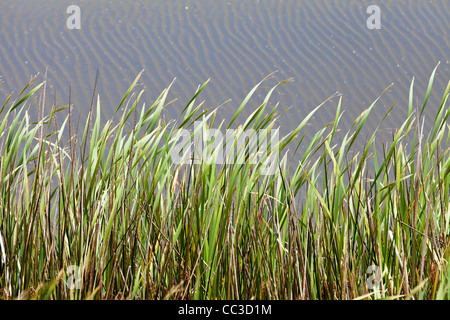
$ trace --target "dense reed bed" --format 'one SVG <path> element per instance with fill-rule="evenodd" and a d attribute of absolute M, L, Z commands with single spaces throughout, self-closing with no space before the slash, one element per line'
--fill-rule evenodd
<path fill-rule="evenodd" d="M 168 87 L 149 108 L 139 102 L 142 92 L 135 92 L 139 75 L 125 95 L 116 112 L 117 122 L 100 120 L 100 98 L 94 96 L 87 122 L 79 127 L 72 117 L 70 105 L 63 107 L 52 106 L 46 115 L 45 82 L 32 88 L 31 81 L 14 102 L 11 95 L 1 109 L 0 172 L 0 212 L 1 250 L 0 297 L 4 299 L 409 299 L 440 299 L 449 297 L 450 172 L 449 83 L 438 107 L 433 127 L 426 131 L 423 126 L 423 113 L 432 89 L 436 68 L 432 73 L 423 105 L 415 106 L 414 79 L 411 84 L 408 116 L 379 148 L 376 143 L 377 131 L 367 137 L 360 137 L 364 125 L 379 98 L 355 120 L 351 128 L 340 128 L 342 96 L 337 98 L 335 121 L 318 130 L 312 139 L 305 139 L 308 121 L 323 104 L 314 109 L 290 134 L 253 145 L 251 135 L 276 129 L 279 104 L 272 105 L 269 100 L 276 87 L 269 89 L 263 103 L 244 121 L 237 121 L 256 90 L 263 90 L 259 84 L 249 93 L 229 123 L 217 122 L 214 110 L 205 110 L 197 100 L 206 83 L 200 87 L 176 121 L 165 122 L 161 113 L 167 102 Z M 222 162 L 216 141 L 205 146 L 202 157 L 188 156 L 185 163 L 176 164 L 173 155 L 189 149 L 186 144 L 179 148 L 184 133 L 190 132 L 192 137 L 211 128 L 222 130 L 238 126 L 243 129 L 222 145 L 236 145 L 236 153 Z M 268 174 L 256 155 L 263 153 L 276 162 Z M 39 105 L 40 121 L 32 122 L 27 109 Z M 299 161 L 293 161 L 293 153 L 297 154 Z"/>

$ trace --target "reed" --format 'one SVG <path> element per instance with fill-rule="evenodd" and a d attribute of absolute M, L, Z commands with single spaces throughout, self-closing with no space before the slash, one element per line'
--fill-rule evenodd
<path fill-rule="evenodd" d="M 237 124 L 239 116 L 257 90 L 262 90 L 260 83 L 250 92 L 228 124 L 216 122 L 216 110 L 203 110 L 197 101 L 207 82 L 199 88 L 176 121 L 166 122 L 161 115 L 170 87 L 163 91 L 150 108 L 140 104 L 141 92 L 135 92 L 139 75 L 129 88 L 118 107 L 114 118 L 103 123 L 100 118 L 100 98 L 94 99 L 85 125 L 79 133 L 72 118 L 70 105 L 60 108 L 53 105 L 48 115 L 44 115 L 45 82 L 35 86 L 30 82 L 14 102 L 10 95 L 1 109 L 0 135 L 0 221 L 1 241 L 0 298 L 5 299 L 443 299 L 449 298 L 450 171 L 449 84 L 444 92 L 431 129 L 425 132 L 422 121 L 436 70 L 432 73 L 424 102 L 419 110 L 414 107 L 414 79 L 411 84 L 408 116 L 379 150 L 375 142 L 378 131 L 374 132 L 361 147 L 357 146 L 363 128 L 378 99 L 354 121 L 353 126 L 344 132 L 340 127 L 342 96 L 338 100 L 335 121 L 321 129 L 307 143 L 305 133 L 307 122 L 323 104 L 319 105 L 289 134 L 252 149 L 247 139 L 243 148 L 238 148 L 233 161 L 219 165 L 217 148 L 205 148 L 206 162 L 192 156 L 187 163 L 175 164 L 172 157 L 182 137 L 180 129 L 192 129 L 194 122 L 200 123 L 190 135 L 213 128 L 223 130 Z M 276 86 L 269 90 L 262 104 L 240 124 L 243 129 L 275 129 L 279 105 L 269 103 Z M 273 174 L 264 174 L 262 165 L 251 160 L 258 151 L 279 157 Z M 39 96 L 40 119 L 33 123 L 27 110 Z M 294 162 L 286 149 L 294 150 L 300 161 Z M 239 133 L 225 144 L 237 144 Z"/>

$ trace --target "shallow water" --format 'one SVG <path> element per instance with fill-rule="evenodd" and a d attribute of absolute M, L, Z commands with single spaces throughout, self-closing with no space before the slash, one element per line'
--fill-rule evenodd
<path fill-rule="evenodd" d="M 176 117 L 199 85 L 209 78 L 211 82 L 201 96 L 206 100 L 205 107 L 216 107 L 231 98 L 219 111 L 220 117 L 229 118 L 252 87 L 272 71 L 278 71 L 272 80 L 266 81 L 266 87 L 288 78 L 296 80 L 280 87 L 273 101 L 280 101 L 282 110 L 291 109 L 280 118 L 280 124 L 285 132 L 299 123 L 310 110 L 337 91 L 343 94 L 345 114 L 341 125 L 348 126 L 389 84 L 394 83 L 394 87 L 383 97 L 370 120 L 368 128 L 374 128 L 393 103 L 397 102 L 394 111 L 384 124 L 385 128 L 395 127 L 406 116 L 409 86 L 412 76 L 416 77 L 417 106 L 421 105 L 429 77 L 434 67 L 441 61 L 427 114 L 430 121 L 449 78 L 450 57 L 449 30 L 450 0 L 416 0 L 376 1 L 381 9 L 381 30 L 369 30 L 365 24 L 369 16 L 365 11 L 372 1 L 348 0 L 326 1 L 271 1 L 267 0 L 237 1 L 207 0 L 163 1 L 132 1 L 0 0 L 0 102 L 12 91 L 19 92 L 32 75 L 40 73 L 40 81 L 47 70 L 49 97 L 55 94 L 59 104 L 67 104 L 69 85 L 72 90 L 72 101 L 83 116 L 88 110 L 97 68 L 100 74 L 97 90 L 101 97 L 104 117 L 111 116 L 122 96 L 139 71 L 145 69 L 139 88 L 147 87 L 144 101 L 149 103 L 176 78 L 169 98 L 178 100 L 166 109 L 167 117 Z M 73 3 L 81 7 L 81 30 L 70 30 L 66 27 L 67 7 Z M 337 102 L 334 98 L 311 122 L 311 128 L 319 127 L 333 119 Z M 249 115 L 256 106 L 256 101 L 244 111 L 243 116 Z M 257 93 L 262 96 L 267 91 L 261 90 Z"/>

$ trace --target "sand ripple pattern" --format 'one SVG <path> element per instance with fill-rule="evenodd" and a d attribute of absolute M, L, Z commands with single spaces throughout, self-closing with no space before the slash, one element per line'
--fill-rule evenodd
<path fill-rule="evenodd" d="M 279 88 L 277 98 L 286 109 L 291 108 L 280 120 L 285 131 L 291 129 L 314 107 L 336 91 L 343 93 L 346 114 L 341 123 L 349 126 L 358 114 L 366 107 L 391 83 L 395 84 L 375 110 L 370 124 L 374 129 L 393 103 L 397 102 L 397 110 L 385 125 L 394 127 L 407 111 L 408 90 L 411 79 L 415 75 L 418 96 L 423 97 L 431 71 L 440 60 L 441 64 L 435 81 L 436 97 L 431 97 L 430 104 L 437 103 L 449 77 L 450 56 L 449 31 L 450 0 L 423 1 L 395 0 L 379 1 L 382 12 L 382 30 L 369 30 L 366 26 L 366 9 L 370 2 L 357 0 L 315 1 L 286 0 L 282 1 L 195 0 L 175 1 L 109 1 L 99 0 L 80 3 L 82 17 L 81 30 L 66 29 L 66 8 L 77 1 L 55 0 L 38 1 L 24 0 L 0 0 L 0 97 L 2 101 L 12 91 L 18 92 L 33 74 L 40 73 L 41 79 L 47 70 L 48 87 L 60 103 L 66 103 L 69 85 L 73 94 L 72 100 L 83 117 L 90 103 L 96 70 L 101 71 L 97 91 L 101 95 L 104 117 L 110 116 L 131 82 L 141 69 L 146 69 L 140 85 L 147 88 L 145 99 L 148 104 L 176 77 L 171 97 L 178 100 L 167 109 L 168 117 L 175 117 L 198 86 L 210 77 L 212 81 L 203 95 L 207 107 L 216 107 L 231 97 L 232 101 L 221 107 L 219 115 L 225 118 L 230 117 L 250 89 L 265 76 L 274 71 L 276 80 L 294 77 L 295 81 Z M 312 126 L 320 126 L 334 119 L 335 103 L 331 103 L 313 119 Z M 253 109 L 249 107 L 244 116 L 250 114 Z M 267 85 L 275 85 L 275 80 L 270 80 Z M 262 98 L 264 90 L 257 92 Z"/>

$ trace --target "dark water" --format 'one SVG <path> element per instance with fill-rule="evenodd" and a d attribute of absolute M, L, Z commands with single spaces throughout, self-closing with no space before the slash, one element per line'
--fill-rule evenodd
<path fill-rule="evenodd" d="M 348 126 L 389 84 L 394 83 L 394 87 L 383 97 L 370 120 L 369 127 L 374 128 L 393 103 L 398 103 L 384 128 L 396 127 L 407 113 L 408 90 L 412 76 L 416 77 L 417 106 L 421 105 L 430 74 L 440 60 L 433 93 L 427 113 L 429 122 L 450 76 L 449 61 L 450 0 L 431 0 L 362 1 L 358 0 L 312 1 L 223 0 L 148 1 L 0 0 L 0 104 L 11 91 L 19 93 L 31 76 L 40 73 L 40 81 L 47 69 L 48 87 L 59 103 L 68 103 L 68 86 L 72 86 L 72 101 L 81 114 L 85 114 L 90 102 L 96 70 L 101 72 L 97 89 L 101 97 L 103 116 L 110 116 L 139 70 L 146 69 L 139 86 L 147 89 L 144 100 L 149 103 L 176 78 L 169 98 L 178 100 L 167 108 L 166 115 L 175 118 L 198 86 L 210 77 L 212 81 L 202 95 L 206 107 L 216 107 L 231 98 L 230 102 L 220 108 L 219 117 L 229 118 L 252 87 L 271 72 L 278 71 L 273 79 L 266 82 L 266 87 L 291 77 L 296 80 L 277 89 L 273 102 L 280 101 L 281 109 L 292 108 L 279 119 L 283 130 L 288 130 L 300 122 L 310 110 L 337 91 L 343 94 L 345 114 L 341 125 Z M 66 27 L 67 7 L 72 4 L 81 6 L 81 30 L 70 30 Z M 365 24 L 369 16 L 365 11 L 371 3 L 381 7 L 381 30 L 369 30 Z M 312 129 L 333 120 L 337 102 L 335 98 L 311 122 Z M 250 104 L 243 116 L 250 115 L 256 104 Z M 257 94 L 264 95 L 266 91 L 262 88 Z"/>

